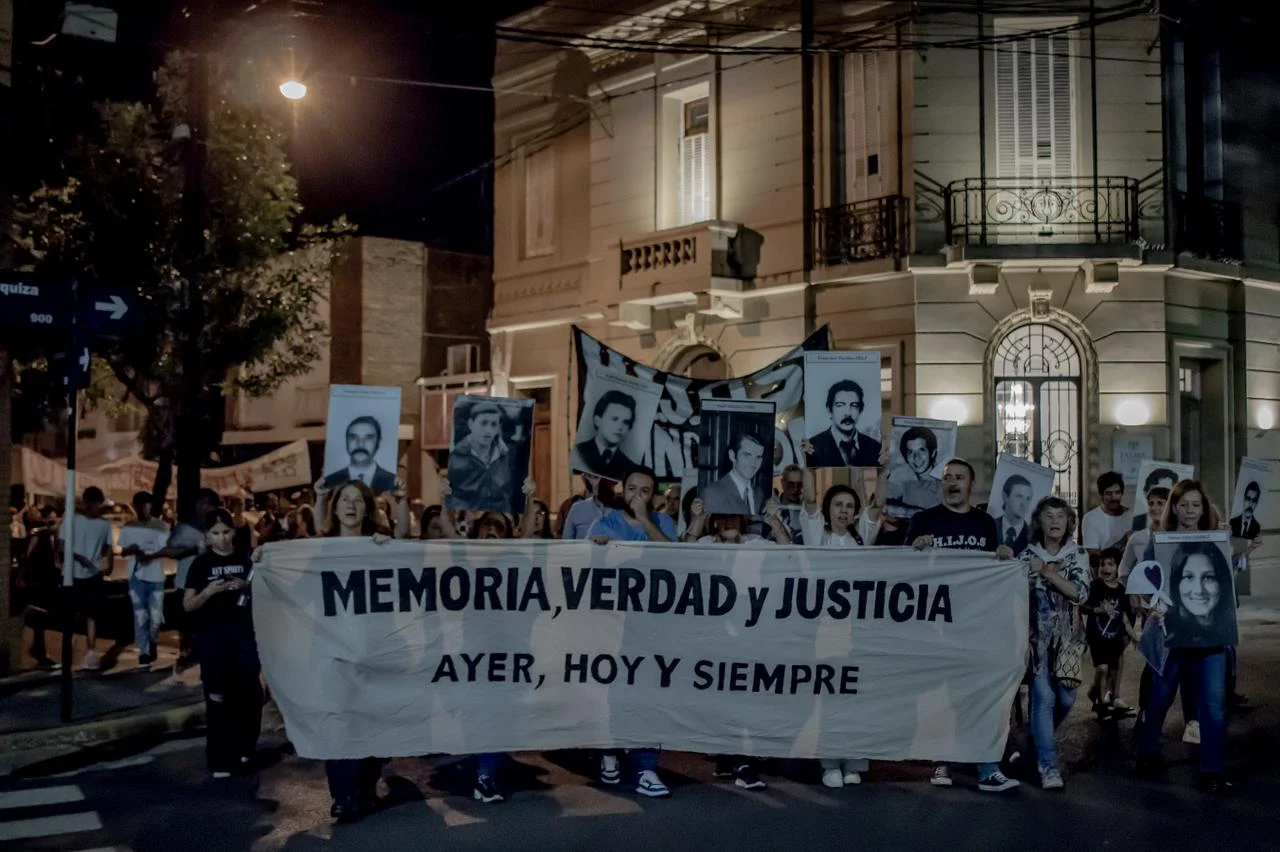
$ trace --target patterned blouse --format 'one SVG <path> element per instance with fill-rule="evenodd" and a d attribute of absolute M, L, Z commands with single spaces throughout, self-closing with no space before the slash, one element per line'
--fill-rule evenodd
<path fill-rule="evenodd" d="M 1058 633 L 1068 636 L 1079 630 L 1079 615 L 1075 606 L 1042 575 L 1031 566 L 1036 553 L 1030 546 L 1021 555 L 1021 561 L 1026 564 L 1031 587 L 1030 604 L 1030 632 L 1031 646 L 1034 651 L 1033 666 L 1038 674 L 1049 662 L 1049 650 L 1054 636 Z M 1079 601 L 1087 600 L 1090 580 L 1090 574 L 1087 551 L 1071 541 L 1063 545 L 1053 560 L 1059 562 L 1061 575 L 1075 586 Z"/>

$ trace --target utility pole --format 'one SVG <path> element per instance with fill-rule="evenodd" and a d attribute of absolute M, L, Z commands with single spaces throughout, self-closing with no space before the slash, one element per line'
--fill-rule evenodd
<path fill-rule="evenodd" d="M 189 21 L 188 106 L 182 230 L 185 288 L 185 300 L 182 325 L 184 331 L 181 351 L 183 387 L 175 424 L 176 461 L 178 482 L 178 516 L 183 519 L 190 518 L 199 484 L 202 459 L 201 421 L 204 375 L 200 338 L 204 323 L 202 276 L 206 267 L 208 206 L 206 179 L 210 120 L 208 56 L 203 41 L 212 23 L 208 14 L 208 2 L 198 2 L 191 5 Z M 155 494 L 155 499 L 162 502 L 164 494 Z"/>

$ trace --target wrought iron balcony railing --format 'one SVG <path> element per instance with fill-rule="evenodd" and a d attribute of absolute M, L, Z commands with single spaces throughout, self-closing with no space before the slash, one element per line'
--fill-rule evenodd
<path fill-rule="evenodd" d="M 947 243 L 979 246 L 1046 241 L 1075 243 L 1122 244 L 1136 241 L 1139 236 L 1139 182 L 1136 178 L 1111 176 L 1072 176 L 1049 178 L 970 178 L 952 181 L 943 192 Z"/>
<path fill-rule="evenodd" d="M 1174 238 L 1176 250 L 1207 259 L 1227 263 L 1240 263 L 1243 259 L 1243 215 L 1240 205 L 1201 196 L 1194 196 L 1177 191 L 1174 195 Z"/>
<path fill-rule="evenodd" d="M 874 259 L 900 257 L 908 254 L 909 226 L 909 204 L 903 196 L 885 196 L 878 198 L 817 210 L 814 217 L 814 238 L 815 266 L 832 266 Z"/>

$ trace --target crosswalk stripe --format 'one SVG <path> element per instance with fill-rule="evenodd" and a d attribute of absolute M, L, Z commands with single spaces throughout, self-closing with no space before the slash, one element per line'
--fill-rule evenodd
<path fill-rule="evenodd" d="M 61 786 L 29 789 L 0 793 L 0 810 L 50 805 L 84 800 L 84 795 L 78 787 L 69 785 Z"/>
<path fill-rule="evenodd" d="M 36 838 L 56 835 L 100 830 L 103 826 L 96 812 L 83 812 L 49 817 L 0 822 L 0 841 Z"/>

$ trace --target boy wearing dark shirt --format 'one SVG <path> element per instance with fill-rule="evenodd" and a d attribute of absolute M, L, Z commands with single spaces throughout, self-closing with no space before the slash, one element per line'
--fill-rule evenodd
<path fill-rule="evenodd" d="M 1125 587 L 1119 580 L 1118 567 L 1123 554 L 1116 548 L 1106 548 L 1099 555 L 1097 578 L 1091 582 L 1088 600 L 1080 608 L 1087 616 L 1086 637 L 1095 673 L 1094 683 L 1089 692 L 1094 712 L 1102 716 L 1108 716 L 1131 709 L 1116 699 L 1121 658 L 1126 644 L 1126 636 L 1135 633 L 1134 616 Z"/>

